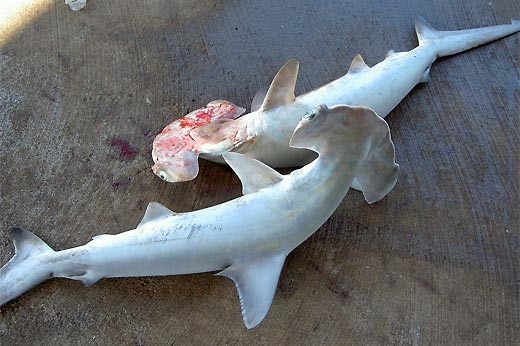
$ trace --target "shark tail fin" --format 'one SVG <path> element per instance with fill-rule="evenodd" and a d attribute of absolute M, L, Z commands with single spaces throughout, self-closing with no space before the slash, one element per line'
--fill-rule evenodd
<path fill-rule="evenodd" d="M 415 26 L 420 46 L 425 45 L 431 45 L 435 48 L 438 57 L 446 56 L 458 53 L 475 47 L 501 38 L 512 34 L 516 32 L 520 31 L 520 21 L 514 20 L 510 24 L 485 27 L 472 29 L 453 31 L 440 31 L 433 29 L 431 25 L 422 17 L 418 17 L 415 22 Z"/>
<path fill-rule="evenodd" d="M 15 227 L 11 229 L 11 237 L 13 241 L 15 249 L 15 254 L 0 270 L 0 306 L 19 296 L 38 284 L 53 276 L 52 271 L 49 266 L 42 262 L 41 255 L 49 254 L 55 252 L 49 246 L 34 234 L 21 228 Z"/>

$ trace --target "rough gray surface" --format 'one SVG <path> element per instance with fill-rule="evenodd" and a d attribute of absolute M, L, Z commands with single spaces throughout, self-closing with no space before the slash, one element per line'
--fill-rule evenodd
<path fill-rule="evenodd" d="M 402 171 L 396 189 L 381 202 L 370 206 L 353 190 L 326 224 L 288 257 L 270 313 L 260 327 L 248 332 L 242 324 L 238 299 L 232 282 L 209 273 L 171 277 L 103 280 L 86 290 L 79 282 L 57 279 L 46 282 L 0 309 L 0 345 L 181 345 L 185 344 L 398 345 L 517 345 L 520 341 L 520 268 L 519 175 L 520 129 L 519 34 L 435 63 L 431 82 L 414 89 L 388 118 Z M 13 253 L 7 230 L 15 224 L 33 231 L 57 250 L 84 244 L 95 234 L 120 232 L 136 227 L 149 201 L 158 201 L 178 212 L 199 209 L 239 196 L 240 182 L 228 168 L 204 161 L 196 181 L 176 185 L 164 183 L 152 174 L 150 153 L 153 136 L 174 119 L 215 99 L 226 99 L 246 107 L 258 89 L 266 87 L 280 66 L 291 57 L 301 62 L 297 93 L 309 91 L 345 73 L 354 55 L 360 52 L 370 66 L 382 60 L 388 49 L 407 50 L 416 46 L 413 18 L 423 14 L 436 28 L 449 30 L 508 23 L 512 17 L 520 18 L 519 1 L 343 1 L 188 1 L 184 0 L 112 1 L 90 0 L 81 12 L 72 12 L 62 1 L 45 1 L 35 16 L 15 31 L 8 21 L 0 27 L 0 157 L 1 167 L 0 262 L 5 263 Z"/>

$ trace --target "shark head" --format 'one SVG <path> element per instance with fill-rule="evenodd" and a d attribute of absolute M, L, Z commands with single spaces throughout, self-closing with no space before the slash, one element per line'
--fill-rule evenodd
<path fill-rule="evenodd" d="M 290 146 L 296 148 L 303 148 L 312 150 L 322 155 L 326 152 L 342 152 L 346 150 L 365 147 L 364 143 L 371 138 L 367 134 L 371 133 L 374 126 L 381 127 L 387 127 L 385 122 L 379 122 L 380 118 L 376 115 L 374 111 L 366 107 L 355 107 L 343 105 L 329 108 L 325 104 L 320 106 L 307 112 L 301 119 L 294 132 L 290 142 Z"/>
<path fill-rule="evenodd" d="M 167 182 L 180 182 L 193 180 L 197 175 L 199 170 L 198 159 L 198 151 L 183 150 L 170 155 L 159 152 L 152 152 L 155 163 L 152 168 L 152 171 L 163 180 Z"/>
<path fill-rule="evenodd" d="M 347 165 L 355 165 L 355 178 L 363 193 L 367 202 L 372 203 L 381 199 L 393 188 L 397 180 L 399 166 L 395 162 L 395 152 L 393 143 L 390 136 L 390 131 L 385 121 L 381 118 L 370 108 L 360 106 L 356 107 L 342 105 L 329 108 L 324 104 L 310 111 L 303 116 L 296 128 L 290 142 L 291 147 L 309 149 L 318 153 L 320 158 L 326 160 L 343 160 L 351 158 L 343 163 Z"/>
<path fill-rule="evenodd" d="M 211 102 L 204 107 L 197 109 L 182 117 L 176 120 L 164 128 L 161 133 L 156 136 L 153 143 L 152 156 L 154 163 L 152 169 L 154 173 L 162 179 L 168 182 L 180 182 L 192 180 L 197 176 L 199 170 L 198 159 L 201 148 L 201 143 L 196 141 L 194 134 L 200 129 L 212 124 L 227 121 L 231 122 L 245 112 L 244 108 L 239 107 L 228 101 L 222 100 L 216 100 Z"/>

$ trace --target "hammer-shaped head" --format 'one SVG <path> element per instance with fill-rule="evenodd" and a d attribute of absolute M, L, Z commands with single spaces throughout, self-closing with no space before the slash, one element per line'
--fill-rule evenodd
<path fill-rule="evenodd" d="M 399 167 L 395 162 L 395 153 L 388 126 L 385 121 L 376 114 L 372 109 L 365 107 L 355 107 L 342 105 L 329 108 L 324 104 L 304 115 L 294 132 L 290 143 L 291 147 L 308 149 L 318 152 L 321 160 L 345 160 L 344 164 L 357 166 L 355 176 L 360 185 L 367 202 L 372 203 L 381 199 L 392 189 L 397 180 Z"/>
<path fill-rule="evenodd" d="M 192 134 L 199 129 L 216 122 L 229 121 L 231 122 L 245 112 L 245 109 L 237 106 L 230 102 L 222 100 L 211 101 L 206 107 L 195 110 L 183 117 L 176 120 L 163 129 L 161 133 L 157 135 L 153 142 L 152 157 L 155 163 L 151 170 L 163 180 L 170 182 L 179 182 L 192 180 L 197 176 L 199 168 L 198 161 L 199 153 L 204 152 L 201 147 L 201 143 L 197 142 Z"/>

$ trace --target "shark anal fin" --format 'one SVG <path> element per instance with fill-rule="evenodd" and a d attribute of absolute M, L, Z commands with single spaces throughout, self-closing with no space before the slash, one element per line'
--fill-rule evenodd
<path fill-rule="evenodd" d="M 287 62 L 279 71 L 274 78 L 260 108 L 260 111 L 264 111 L 289 103 L 295 99 L 295 88 L 299 66 L 299 62 L 293 58 Z"/>
<path fill-rule="evenodd" d="M 431 64 L 424 72 L 424 73 L 420 81 L 422 83 L 426 83 L 430 81 L 431 79 L 430 74 Z"/>
<path fill-rule="evenodd" d="M 272 303 L 286 255 L 282 253 L 268 254 L 252 257 L 234 264 L 217 274 L 228 278 L 234 281 L 239 295 L 243 319 L 245 324 L 248 329 L 255 327 L 264 319 L 268 312 Z"/>
<path fill-rule="evenodd" d="M 227 152 L 222 155 L 225 160 L 238 176 L 242 183 L 244 195 L 255 192 L 267 186 L 280 182 L 283 178 L 283 176 L 275 170 L 259 161 L 239 153 Z"/>
<path fill-rule="evenodd" d="M 142 220 L 137 227 L 138 228 L 142 227 L 144 225 L 149 222 L 157 220 L 163 218 L 175 215 L 177 214 L 173 212 L 161 204 L 156 202 L 150 202 L 148 205 L 143 218 Z"/>

